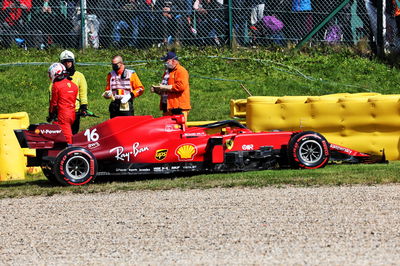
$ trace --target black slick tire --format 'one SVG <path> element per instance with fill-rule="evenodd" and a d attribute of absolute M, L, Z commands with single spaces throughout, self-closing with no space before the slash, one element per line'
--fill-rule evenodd
<path fill-rule="evenodd" d="M 298 168 L 311 169 L 322 168 L 328 163 L 330 155 L 329 148 L 329 144 L 327 140 L 320 134 L 312 131 L 305 131 L 293 135 L 289 142 L 288 149 L 288 156 L 289 162 L 292 168 Z"/>
<path fill-rule="evenodd" d="M 54 172 L 56 180 L 58 183 L 64 186 L 68 186 L 72 185 L 77 186 L 84 185 L 94 180 L 96 176 L 97 172 L 97 161 L 93 154 L 89 151 L 83 148 L 79 147 L 68 147 L 59 153 L 56 158 L 54 165 Z"/>

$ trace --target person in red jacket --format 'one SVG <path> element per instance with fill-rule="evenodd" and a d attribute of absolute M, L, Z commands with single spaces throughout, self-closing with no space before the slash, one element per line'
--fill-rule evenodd
<path fill-rule="evenodd" d="M 26 40 L 23 36 L 27 34 L 31 30 L 28 26 L 27 21 L 28 21 L 27 17 L 32 7 L 32 0 L 3 0 L 1 4 L 0 21 L 2 36 L 1 36 L 4 46 L 8 47 L 15 43 L 15 38 L 24 38 L 25 40 L 24 44 L 26 45 Z"/>
<path fill-rule="evenodd" d="M 20 19 L 23 15 L 23 12 L 28 13 L 32 7 L 32 0 L 4 0 L 2 3 L 2 11 L 3 13 L 4 11 L 7 16 L 5 19 L 5 21 L 9 26 L 13 26 L 17 24 Z"/>
<path fill-rule="evenodd" d="M 49 110 L 49 115 L 47 119 L 48 123 L 49 122 L 53 121 L 54 124 L 58 124 L 63 132 L 65 136 L 68 143 L 72 145 L 72 125 L 75 120 L 75 103 L 79 88 L 68 78 L 68 74 L 64 65 L 60 63 L 54 63 L 49 67 L 48 72 L 49 77 L 52 83 L 52 90 L 50 103 Z"/>

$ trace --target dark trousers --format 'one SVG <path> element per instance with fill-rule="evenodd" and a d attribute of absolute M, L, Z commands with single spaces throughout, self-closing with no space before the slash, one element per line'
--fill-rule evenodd
<path fill-rule="evenodd" d="M 115 100 L 110 103 L 109 108 L 110 115 L 110 119 L 115 117 L 118 116 L 133 116 L 134 114 L 134 108 L 133 101 L 128 101 L 129 106 L 129 110 L 127 111 L 120 111 L 121 100 Z"/>
<path fill-rule="evenodd" d="M 80 113 L 78 112 L 76 112 L 76 117 L 74 122 L 71 127 L 72 127 L 72 134 L 75 134 L 79 132 L 80 122 Z"/>

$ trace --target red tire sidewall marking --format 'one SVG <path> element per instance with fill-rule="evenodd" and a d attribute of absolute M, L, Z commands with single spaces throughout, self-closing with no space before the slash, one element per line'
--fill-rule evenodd
<path fill-rule="evenodd" d="M 73 185 L 83 185 L 89 182 L 93 179 L 94 175 L 94 170 L 95 166 L 94 165 L 94 161 L 90 155 L 86 152 L 81 150 L 73 150 L 64 155 L 60 163 L 60 173 L 62 174 L 63 178 L 68 184 Z M 90 170 L 89 174 L 90 174 L 89 178 L 83 182 L 77 183 L 72 182 L 72 181 L 65 176 L 64 166 L 65 162 L 69 156 L 70 155 L 74 153 L 79 153 L 87 156 L 86 157 L 86 158 L 89 162 L 89 166 Z"/>
<path fill-rule="evenodd" d="M 325 163 L 329 158 L 329 150 L 327 147 L 327 142 L 320 137 L 319 135 L 315 134 L 307 134 L 298 138 L 293 146 L 293 149 L 291 150 L 294 161 L 298 162 L 300 167 L 307 169 L 315 169 L 320 167 L 320 166 L 325 164 Z M 300 162 L 300 161 L 297 155 L 297 151 L 299 147 L 299 143 L 306 137 L 313 137 L 318 139 L 321 140 L 322 144 L 323 152 L 326 157 L 322 162 L 315 166 L 311 167 L 307 166 Z"/>

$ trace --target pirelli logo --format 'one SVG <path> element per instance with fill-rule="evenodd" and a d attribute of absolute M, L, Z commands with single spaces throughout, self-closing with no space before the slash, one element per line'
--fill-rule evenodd
<path fill-rule="evenodd" d="M 163 160 L 167 157 L 168 149 L 159 149 L 161 150 L 157 150 L 155 155 L 155 159 L 159 160 L 157 161 L 161 161 Z"/>

